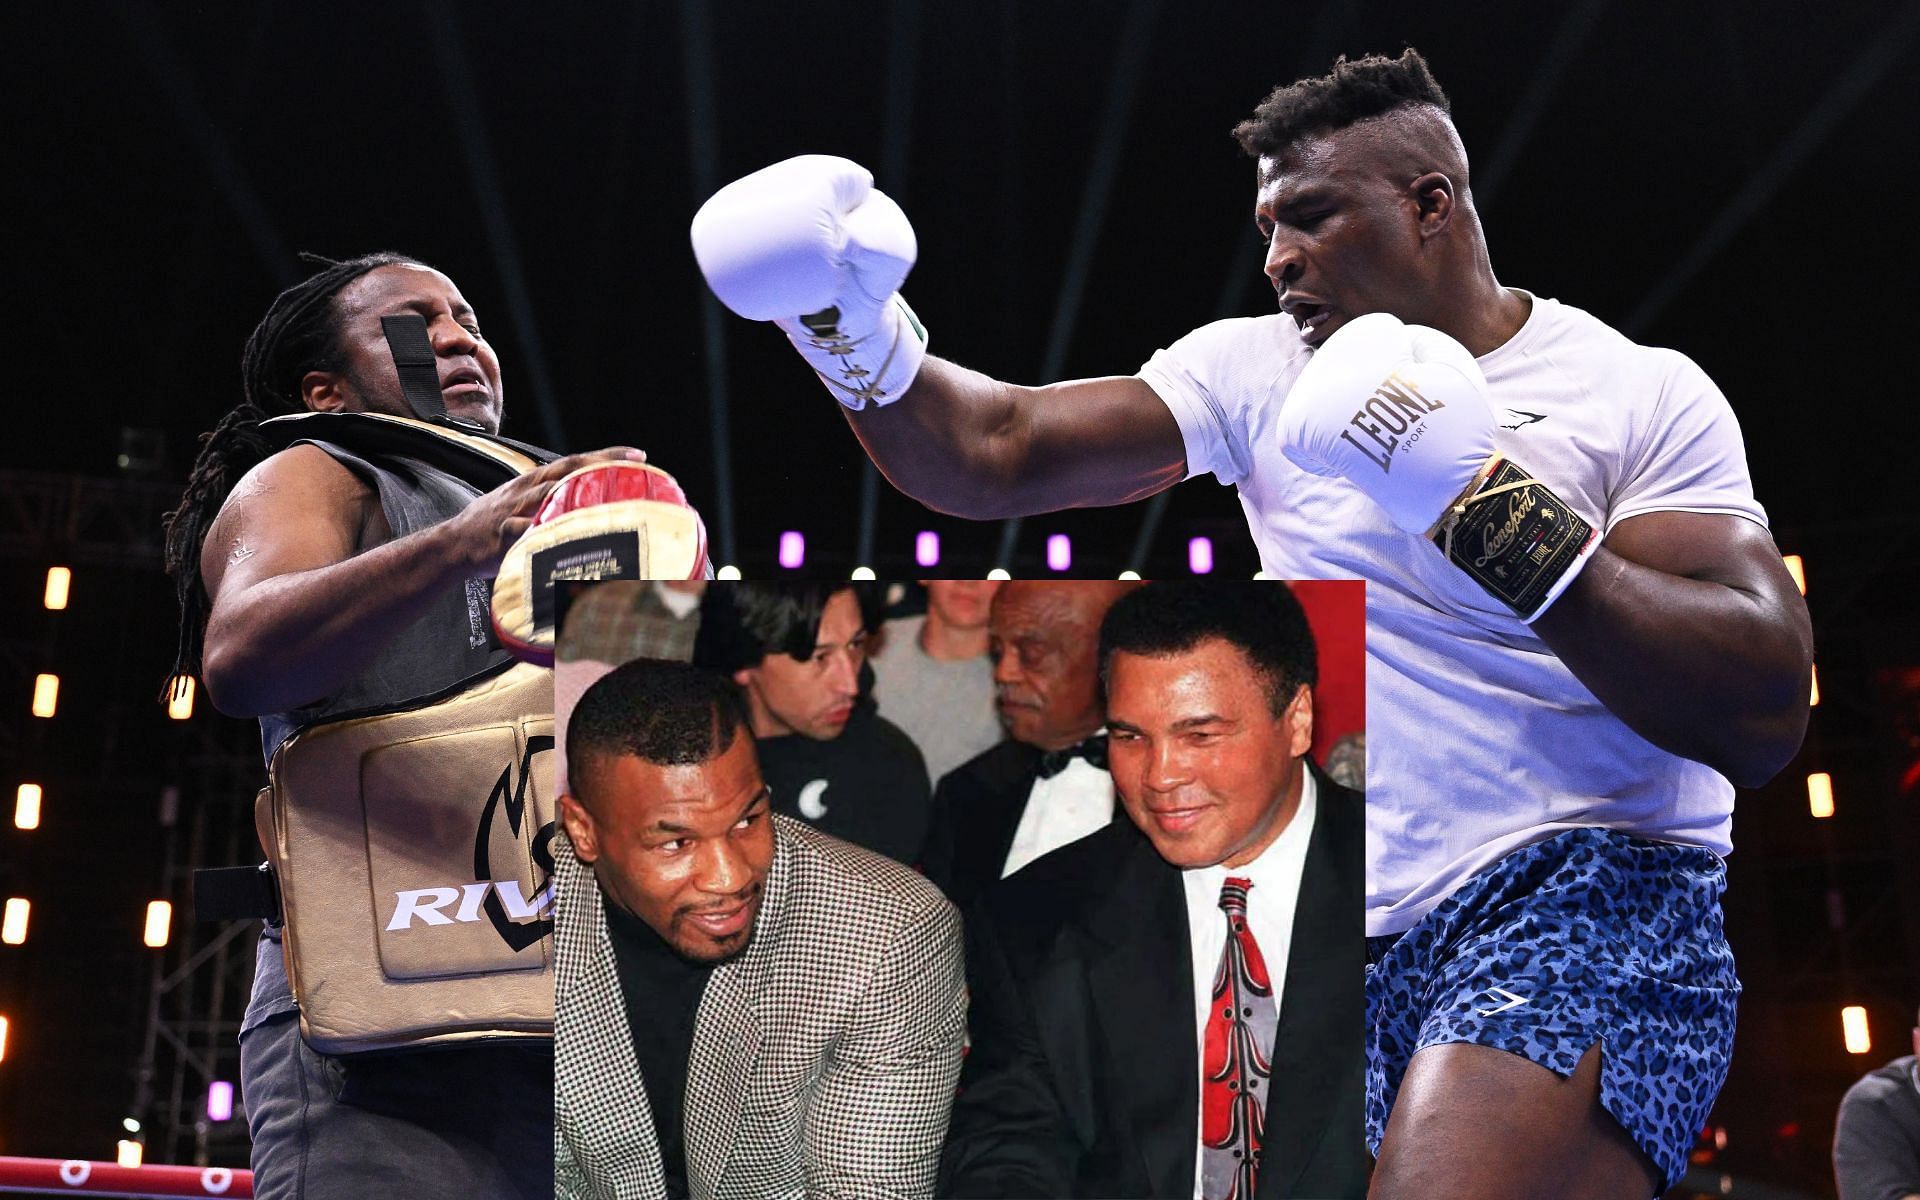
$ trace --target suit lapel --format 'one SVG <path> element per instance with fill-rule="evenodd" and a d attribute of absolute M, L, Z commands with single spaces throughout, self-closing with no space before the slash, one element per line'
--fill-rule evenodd
<path fill-rule="evenodd" d="M 1111 886 L 1100 889 L 1102 902 L 1086 918 L 1087 973 L 1100 1035 L 1117 1087 L 1115 1096 L 1095 1099 L 1102 1106 L 1111 1105 L 1127 1125 L 1117 1144 L 1137 1147 L 1146 1177 L 1155 1195 L 1186 1195 L 1192 1190 L 1198 1107 L 1198 1068 L 1192 986 L 1191 944 L 1179 871 L 1162 861 L 1144 836 L 1129 828 L 1126 834 L 1126 855 Z"/>
<path fill-rule="evenodd" d="M 1273 1075 L 1262 1145 L 1258 1195 L 1264 1200 L 1290 1196 L 1317 1147 L 1329 1135 L 1326 1097 L 1337 1093 L 1340 1081 L 1364 1055 L 1364 957 L 1362 884 L 1364 840 L 1364 801 L 1319 775 L 1317 813 L 1303 869 L 1273 1057 Z M 1346 1130 L 1345 1137 L 1359 1138 L 1359 1130 Z M 1351 1047 L 1350 1056 L 1337 1052 L 1340 1046 Z"/>
<path fill-rule="evenodd" d="M 556 838 L 555 1077 L 561 1136 L 568 1141 L 580 1169 L 599 1195 L 649 1200 L 666 1196 L 658 1140 L 634 1050 L 597 884 L 573 854 L 568 840 Z"/>
<path fill-rule="evenodd" d="M 976 895 L 1000 878 L 1032 788 L 1039 751 L 1022 743 L 1008 741 L 997 750 L 989 770 L 983 770 L 980 779 L 982 789 L 974 803 L 959 817 L 960 825 L 958 864 L 968 877 L 963 895 Z"/>
<path fill-rule="evenodd" d="M 741 958 L 713 971 L 698 1007 L 688 1069 L 685 1127 L 689 1193 L 696 1197 L 719 1197 L 759 1057 L 762 1035 L 755 1005 L 775 952 L 791 874 L 791 854 L 781 838 L 767 880 L 751 946 Z"/>

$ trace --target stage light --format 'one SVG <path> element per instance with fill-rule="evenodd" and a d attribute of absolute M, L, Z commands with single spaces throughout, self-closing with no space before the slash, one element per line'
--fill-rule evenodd
<path fill-rule="evenodd" d="M 226 1121 L 231 1119 L 233 1110 L 233 1084 L 228 1081 L 217 1080 L 210 1083 L 207 1102 L 207 1116 L 214 1121 Z"/>
<path fill-rule="evenodd" d="M 141 1130 L 142 1126 L 140 1121 L 130 1116 L 122 1120 L 123 1127 L 128 1133 L 138 1134 Z"/>
<path fill-rule="evenodd" d="M 1822 819 L 1833 817 L 1835 808 L 1831 774 L 1824 772 L 1809 774 L 1807 781 L 1810 811 L 1813 818 Z"/>
<path fill-rule="evenodd" d="M 876 580 L 877 576 L 873 568 L 866 566 L 857 566 L 851 574 L 851 579 L 858 581 L 871 581 Z"/>
<path fill-rule="evenodd" d="M 940 557 L 940 538 L 937 531 L 919 531 L 916 537 L 915 546 L 915 559 L 918 566 L 930 568 L 938 565 Z"/>
<path fill-rule="evenodd" d="M 138 1168 L 142 1162 L 143 1148 L 141 1143 L 135 1140 L 121 1139 L 117 1144 L 116 1162 L 118 1166 L 125 1168 Z"/>
<path fill-rule="evenodd" d="M 1846 1006 L 1841 1011 L 1845 1049 L 1852 1054 L 1861 1055 L 1871 1052 L 1871 1042 L 1866 1009 L 1862 1006 Z"/>
<path fill-rule="evenodd" d="M 1257 581 L 1266 580 L 1270 580 L 1275 577 L 1263 570 L 1259 570 L 1254 574 L 1253 579 Z"/>
<path fill-rule="evenodd" d="M 1803 558 L 1799 555 L 1787 555 L 1782 557 L 1784 565 L 1793 579 L 1800 594 L 1805 597 L 1807 589 Z"/>
<path fill-rule="evenodd" d="M 1057 572 L 1069 570 L 1071 564 L 1071 548 L 1069 536 L 1065 534 L 1054 534 L 1047 537 L 1046 550 L 1046 560 L 1048 568 Z"/>
<path fill-rule="evenodd" d="M 1213 546 L 1209 537 L 1197 536 L 1189 540 L 1189 565 L 1191 573 L 1197 575 L 1211 574 L 1214 566 Z"/>
<path fill-rule="evenodd" d="M 986 577 L 989 580 L 1007 581 L 1012 578 L 1010 572 L 1003 568 L 999 567 L 995 567 L 990 570 Z"/>
<path fill-rule="evenodd" d="M 1142 577 L 1137 571 L 1129 570 L 1124 570 L 1119 574 L 1118 579 L 1124 581 L 1139 581 Z"/>
<path fill-rule="evenodd" d="M 44 673 L 36 676 L 32 708 L 32 714 L 37 717 L 50 718 L 55 714 L 59 687 L 59 678 L 56 674 Z"/>
<path fill-rule="evenodd" d="M 778 546 L 778 561 L 780 566 L 787 569 L 797 569 L 803 565 L 805 553 L 804 537 L 800 531 L 784 531 L 780 536 Z"/>
<path fill-rule="evenodd" d="M 21 783 L 17 789 L 14 823 L 17 829 L 28 830 L 37 829 L 40 821 L 42 790 L 40 785 L 33 783 Z"/>
<path fill-rule="evenodd" d="M 68 603 L 71 580 L 71 570 L 63 566 L 49 567 L 44 592 L 44 604 L 46 609 L 56 611 L 66 609 Z"/>
<path fill-rule="evenodd" d="M 30 903 L 27 899 L 15 897 L 7 899 L 4 909 L 4 916 L 0 916 L 0 942 L 9 945 L 22 945 L 27 937 Z"/>
<path fill-rule="evenodd" d="M 0 1015 L 0 1061 L 4 1061 L 7 1047 L 9 1024 L 8 1018 Z"/>
<path fill-rule="evenodd" d="M 742 578 L 739 567 L 730 564 L 720 566 L 716 572 L 716 579 L 723 581 L 736 581 Z"/>
<path fill-rule="evenodd" d="M 145 945 L 152 948 L 164 947 L 168 942 L 170 930 L 171 903 L 162 899 L 148 903 L 143 940 Z"/>
<path fill-rule="evenodd" d="M 1813 666 L 1810 672 L 1810 707 L 1817 706 L 1820 701 L 1820 694 L 1817 675 L 1817 666 Z"/>
<path fill-rule="evenodd" d="M 188 720 L 192 715 L 195 693 L 195 680 L 190 676 L 183 676 L 177 680 L 170 694 L 167 711 L 170 718 L 176 720 Z"/>

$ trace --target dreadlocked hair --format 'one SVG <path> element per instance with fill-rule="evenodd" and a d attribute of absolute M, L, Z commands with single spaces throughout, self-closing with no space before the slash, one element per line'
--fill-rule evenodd
<path fill-rule="evenodd" d="M 164 562 L 175 588 L 179 617 L 175 659 L 163 686 L 162 701 L 179 694 L 201 669 L 204 631 L 210 604 L 200 569 L 202 547 L 209 528 L 237 480 L 271 453 L 274 447 L 257 429 L 271 415 L 303 411 L 299 382 L 308 371 L 338 371 L 343 363 L 333 302 L 341 289 L 372 270 L 391 265 L 425 265 L 412 257 L 392 252 L 378 252 L 340 261 L 302 252 L 300 259 L 323 269 L 279 294 L 247 340 L 241 361 L 243 401 L 223 416 L 211 433 L 206 433 L 178 508 L 164 516 Z"/>
<path fill-rule="evenodd" d="M 1431 105 L 1450 115 L 1450 100 L 1434 79 L 1422 54 L 1409 46 L 1397 59 L 1372 54 L 1353 61 L 1341 55 L 1326 76 L 1305 79 L 1274 89 L 1250 116 L 1231 131 L 1245 152 L 1253 157 L 1278 157 L 1300 138 L 1333 132 L 1394 109 L 1412 105 Z"/>

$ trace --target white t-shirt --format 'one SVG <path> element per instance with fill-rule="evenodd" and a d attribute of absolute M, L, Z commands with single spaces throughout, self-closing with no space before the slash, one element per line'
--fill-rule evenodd
<path fill-rule="evenodd" d="M 1302 471 L 1282 455 L 1276 430 L 1280 405 L 1310 355 L 1289 317 L 1278 314 L 1210 323 L 1155 354 L 1139 373 L 1170 408 L 1183 433 L 1189 475 L 1206 472 L 1237 488 L 1266 572 L 1278 577 L 1367 579 L 1368 794 L 1367 933 L 1376 937 L 1407 930 L 1466 879 L 1508 852 L 1568 829 L 1598 826 L 1729 853 L 1733 788 L 1717 771 L 1652 746 L 1604 708 L 1525 625 L 1424 540 L 1399 530 L 1356 486 Z M 1530 317 L 1511 340 L 1479 360 L 1499 423 L 1494 444 L 1604 533 L 1628 517 L 1664 510 L 1733 514 L 1766 524 L 1753 495 L 1738 425 L 1724 397 L 1695 363 L 1672 350 L 1640 347 L 1580 309 L 1533 297 Z"/>

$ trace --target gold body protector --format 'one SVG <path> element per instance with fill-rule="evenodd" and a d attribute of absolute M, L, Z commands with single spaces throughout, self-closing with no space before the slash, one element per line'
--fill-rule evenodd
<path fill-rule="evenodd" d="M 555 817 L 553 692 L 551 671 L 511 661 L 402 708 L 336 716 L 299 729 L 277 748 L 256 805 L 256 826 L 278 881 L 286 968 L 309 1045 L 330 1054 L 498 1039 L 552 1038 L 552 841 Z M 473 470 L 452 472 L 477 486 L 497 472 L 493 485 L 537 465 L 533 459 L 489 440 L 407 418 L 352 414 L 355 420 L 381 422 L 376 437 L 416 444 L 433 439 L 436 466 L 478 455 Z M 310 436 L 334 441 L 325 425 Z"/>

